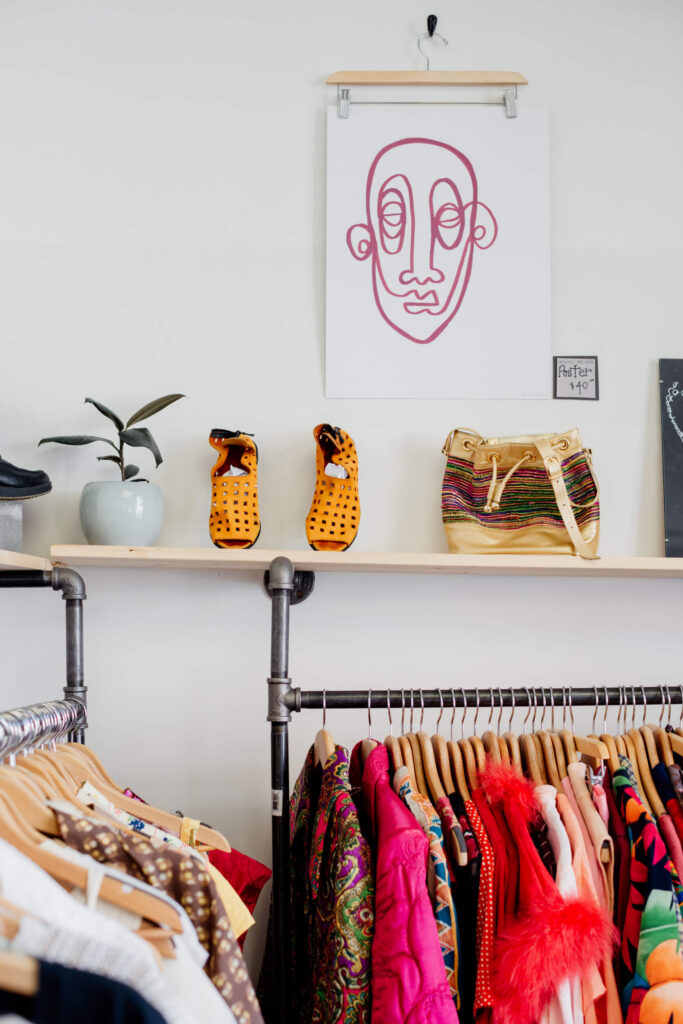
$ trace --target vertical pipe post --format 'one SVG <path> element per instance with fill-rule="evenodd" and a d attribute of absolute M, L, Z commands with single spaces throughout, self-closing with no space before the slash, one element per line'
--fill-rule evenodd
<path fill-rule="evenodd" d="M 273 1004 L 274 1020 L 281 1024 L 289 1024 L 290 992 L 289 958 L 287 953 L 291 945 L 290 920 L 289 797 L 289 766 L 288 731 L 290 712 L 283 699 L 291 689 L 289 674 L 289 622 L 290 604 L 294 587 L 294 565 L 286 557 L 278 557 L 271 563 L 268 586 L 272 600 L 270 676 L 268 680 L 268 719 L 271 723 L 272 847 L 273 867 Z"/>
<path fill-rule="evenodd" d="M 84 684 L 83 627 L 83 602 L 86 598 L 84 581 L 74 570 L 57 567 L 52 572 L 52 588 L 61 591 L 66 604 L 66 685 L 64 689 L 64 696 L 78 699 L 87 710 L 87 688 Z M 73 742 L 83 743 L 85 726 L 74 729 L 69 738 Z"/>

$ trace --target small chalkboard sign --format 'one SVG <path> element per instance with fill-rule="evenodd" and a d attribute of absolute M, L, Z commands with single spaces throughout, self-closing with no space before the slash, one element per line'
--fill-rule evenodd
<path fill-rule="evenodd" d="M 670 557 L 683 557 L 683 359 L 659 359 L 663 481 L 665 525 L 665 554 Z"/>
<path fill-rule="evenodd" d="M 597 356 L 555 356 L 553 360 L 554 376 L 554 387 L 553 396 L 557 399 L 572 399 L 599 400 L 598 360 Z"/>

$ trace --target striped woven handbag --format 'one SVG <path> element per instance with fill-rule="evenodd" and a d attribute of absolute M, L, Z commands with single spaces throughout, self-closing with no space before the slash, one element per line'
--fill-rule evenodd
<path fill-rule="evenodd" d="M 586 559 L 596 559 L 599 539 L 599 490 L 592 466 L 591 451 L 583 447 L 577 428 L 562 433 L 486 439 L 471 430 L 459 428 L 449 434 L 442 450 L 447 457 L 442 493 L 442 515 L 449 551 L 456 553 L 486 553 L 577 554 Z"/>

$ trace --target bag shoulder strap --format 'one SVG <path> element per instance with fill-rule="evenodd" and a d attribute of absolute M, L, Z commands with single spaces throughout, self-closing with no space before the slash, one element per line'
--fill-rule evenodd
<path fill-rule="evenodd" d="M 553 449 L 547 437 L 538 437 L 535 441 L 535 445 L 541 456 L 553 488 L 557 504 L 565 526 L 574 546 L 576 553 L 586 559 L 598 559 L 598 555 L 592 552 L 580 532 L 568 493 L 562 470 L 562 464 L 560 459 Z"/>

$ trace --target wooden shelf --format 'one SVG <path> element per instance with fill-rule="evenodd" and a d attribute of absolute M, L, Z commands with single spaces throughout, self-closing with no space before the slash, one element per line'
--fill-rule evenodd
<path fill-rule="evenodd" d="M 53 568 L 51 561 L 41 557 L 10 551 L 0 549 L 0 571 L 7 570 L 28 570 L 49 571 Z"/>
<path fill-rule="evenodd" d="M 283 555 L 291 559 L 297 569 L 321 572 L 399 573 L 511 576 L 540 576 L 654 578 L 683 578 L 683 558 L 645 557 L 607 557 L 592 561 L 586 561 L 574 556 L 472 555 L 455 555 L 440 553 L 400 553 L 326 552 L 253 549 L 228 551 L 211 548 L 170 548 L 158 547 L 136 548 L 79 545 L 54 545 L 51 549 L 52 562 L 77 568 L 81 566 L 129 568 L 159 568 L 262 571 L 268 568 L 273 558 Z"/>

